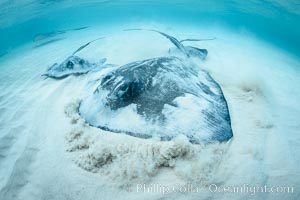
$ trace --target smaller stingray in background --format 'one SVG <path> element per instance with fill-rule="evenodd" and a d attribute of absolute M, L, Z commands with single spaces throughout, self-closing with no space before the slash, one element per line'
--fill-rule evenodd
<path fill-rule="evenodd" d="M 35 35 L 33 39 L 34 43 L 35 42 L 49 38 L 53 37 L 66 33 L 66 31 L 51 31 L 53 32 L 44 33 L 40 33 Z"/>
<path fill-rule="evenodd" d="M 54 31 L 43 33 L 36 34 L 33 39 L 34 43 L 35 42 L 49 38 L 64 34 L 69 31 L 76 31 L 85 29 L 89 28 L 86 26 L 84 27 L 80 27 L 71 29 L 63 30 Z"/>
<path fill-rule="evenodd" d="M 34 47 L 34 48 L 38 48 L 52 43 L 65 39 L 66 38 L 58 38 L 56 39 L 49 40 L 47 41 L 42 43 L 35 46 Z"/>
<path fill-rule="evenodd" d="M 44 76 L 56 79 L 61 79 L 65 78 L 70 75 L 78 75 L 85 74 L 91 71 L 96 69 L 98 67 L 103 65 L 106 61 L 106 59 L 101 59 L 99 63 L 91 63 L 86 60 L 81 58 L 77 56 L 72 55 L 60 64 L 54 63 L 49 69 L 48 67 L 47 73 L 46 73 L 41 76 Z"/>
<path fill-rule="evenodd" d="M 102 37 L 91 41 L 85 44 L 80 47 L 69 57 L 60 64 L 55 63 L 49 68 L 48 69 L 46 73 L 42 75 L 48 77 L 56 79 L 61 79 L 66 77 L 70 75 L 78 75 L 85 74 L 93 70 L 95 70 L 99 67 L 102 67 L 106 61 L 106 58 L 101 59 L 98 63 L 90 63 L 89 61 L 74 55 L 86 47 L 93 42 L 104 38 Z"/>
<path fill-rule="evenodd" d="M 180 41 L 176 38 L 172 36 L 162 32 L 156 30 L 150 29 L 126 29 L 122 31 L 135 31 L 144 30 L 149 31 L 156 32 L 164 36 L 172 42 L 177 48 L 175 49 L 173 48 L 169 49 L 169 53 L 172 54 L 176 54 L 181 53 L 185 55 L 187 57 L 197 57 L 203 60 L 205 59 L 208 53 L 209 52 L 205 49 L 202 49 L 190 46 L 185 46 L 184 47 L 183 42 L 190 41 L 200 41 L 213 40 L 216 38 L 204 39 L 188 39 L 180 40 Z"/>

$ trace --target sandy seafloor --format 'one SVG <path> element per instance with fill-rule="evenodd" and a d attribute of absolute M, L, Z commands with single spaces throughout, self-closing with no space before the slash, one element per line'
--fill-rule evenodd
<path fill-rule="evenodd" d="M 207 70 L 221 86 L 229 106 L 234 136 L 230 142 L 222 144 L 202 145 L 190 145 L 183 136 L 168 142 L 162 142 L 135 138 L 125 135 L 106 132 L 86 125 L 76 114 L 76 107 L 79 101 L 91 92 L 98 82 L 92 82 L 101 76 L 102 71 L 79 76 L 71 76 L 62 80 L 45 79 L 41 76 L 49 66 L 56 62 L 60 63 L 82 44 L 98 37 L 107 37 L 92 44 L 77 55 L 95 62 L 103 57 L 107 58 L 107 62 L 120 65 L 143 59 L 167 55 L 168 48 L 172 47 L 171 43 L 163 37 L 153 32 L 123 32 L 122 29 L 140 27 L 137 23 L 109 28 L 95 27 L 62 35 L 58 41 L 40 47 L 38 43 L 30 43 L 18 48 L 0 58 L 0 200 L 22 199 L 31 200 L 54 199 L 60 200 L 77 199 L 233 199 L 297 199 L 299 195 L 300 177 L 300 162 L 299 158 L 300 142 L 300 120 L 299 115 L 300 87 L 300 59 L 261 40 L 244 30 L 237 33 L 222 28 L 186 27 L 173 25 L 151 24 L 145 27 L 158 29 L 182 39 L 216 37 L 216 40 L 186 43 L 198 47 L 207 48 L 209 53 L 205 62 L 195 61 L 197 66 Z M 245 184 L 252 186 L 289 186 L 294 188 L 293 193 L 251 193 L 212 192 L 207 189 L 212 183 L 221 186 L 241 186 Z M 164 186 L 183 185 L 188 183 L 200 188 L 199 192 L 182 192 L 163 194 L 157 191 L 151 192 L 137 191 L 137 184 L 159 184 Z M 176 120 L 183 120 L 192 116 L 188 115 Z"/>

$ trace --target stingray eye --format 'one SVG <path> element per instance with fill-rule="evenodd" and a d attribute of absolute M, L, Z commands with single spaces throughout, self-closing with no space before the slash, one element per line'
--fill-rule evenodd
<path fill-rule="evenodd" d="M 101 80 L 101 85 L 102 85 L 108 82 L 113 76 L 114 75 L 110 74 L 106 76 Z"/>
<path fill-rule="evenodd" d="M 132 97 L 130 98 L 137 97 L 139 94 L 140 96 L 141 91 L 141 87 L 139 86 L 138 82 L 134 81 L 129 81 L 131 82 L 127 82 L 120 87 L 119 90 L 123 95 L 121 96 Z"/>
<path fill-rule="evenodd" d="M 82 65 L 86 62 L 85 61 L 84 59 L 80 59 L 79 64 Z"/>
<path fill-rule="evenodd" d="M 122 87 L 121 85 L 119 89 L 122 91 L 126 91 L 128 88 L 128 84 L 123 84 Z"/>
<path fill-rule="evenodd" d="M 70 61 L 68 61 L 66 65 L 66 68 L 71 69 L 73 69 L 74 63 Z"/>
<path fill-rule="evenodd" d="M 116 88 L 115 89 L 115 94 L 117 98 L 121 98 L 122 99 L 127 98 L 131 96 L 129 91 L 130 85 L 130 83 L 126 82 L 124 82 L 124 83 Z"/>

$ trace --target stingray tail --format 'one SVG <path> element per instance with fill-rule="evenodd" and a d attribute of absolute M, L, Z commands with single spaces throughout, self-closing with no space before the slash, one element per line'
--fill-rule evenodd
<path fill-rule="evenodd" d="M 73 56 L 80 51 L 89 45 L 93 42 L 94 42 L 101 39 L 105 38 L 106 37 L 102 37 L 95 39 L 81 46 L 74 52 L 73 52 L 72 56 Z"/>
<path fill-rule="evenodd" d="M 45 79 L 42 80 L 45 80 L 49 78 L 50 77 L 46 74 L 42 74 L 41 76 Z"/>
<path fill-rule="evenodd" d="M 199 39 L 186 39 L 180 40 L 180 44 L 181 43 L 189 41 L 205 41 L 214 40 L 217 38 L 215 37 L 213 38 Z"/>
<path fill-rule="evenodd" d="M 162 32 L 152 29 L 125 29 L 122 31 L 138 31 L 142 30 L 155 32 L 160 34 L 167 38 L 168 39 L 183 53 L 189 57 L 189 56 L 185 48 L 181 42 L 176 38 L 172 36 Z"/>

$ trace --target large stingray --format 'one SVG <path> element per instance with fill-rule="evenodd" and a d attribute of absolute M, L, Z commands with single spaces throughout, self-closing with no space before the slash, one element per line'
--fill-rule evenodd
<path fill-rule="evenodd" d="M 141 61 L 133 62 L 118 68 L 102 77 L 101 82 L 93 94 L 82 101 L 79 108 L 79 113 L 90 125 L 113 132 L 122 133 L 141 138 L 158 138 L 162 140 L 169 140 L 181 134 L 187 136 L 192 143 L 208 143 L 217 141 L 221 142 L 229 140 L 233 135 L 232 133 L 229 113 L 226 101 L 219 85 L 206 71 L 194 69 L 196 67 L 185 64 L 182 60 L 175 57 L 161 57 Z"/>

